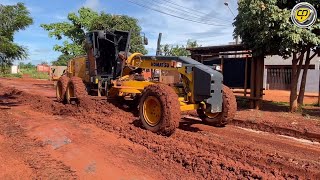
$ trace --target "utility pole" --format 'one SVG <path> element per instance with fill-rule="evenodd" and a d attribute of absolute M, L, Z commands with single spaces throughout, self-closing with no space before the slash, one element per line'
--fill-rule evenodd
<path fill-rule="evenodd" d="M 161 43 L 162 33 L 159 33 L 158 39 L 157 46 L 156 56 L 158 56 L 162 54 L 161 51 Z"/>
<path fill-rule="evenodd" d="M 319 85 L 318 94 L 318 106 L 320 106 L 320 66 L 319 68 L 320 65 L 319 65 L 318 66 L 319 79 L 318 82 L 319 82 L 318 85 L 319 83 L 318 87 Z M 318 63 L 318 64 L 320 64 L 320 59 Z M 319 57 L 319 56 L 318 55 L 318 57 Z"/>
<path fill-rule="evenodd" d="M 229 6 L 229 3 L 227 1 L 223 4 L 228 7 L 229 11 L 231 12 L 234 17 L 235 17 L 235 15 Z"/>
<path fill-rule="evenodd" d="M 157 44 L 156 56 L 160 56 L 162 55 L 161 48 L 161 43 L 162 33 L 159 33 Z M 151 69 L 151 74 L 153 81 L 155 78 L 159 78 L 159 82 L 161 79 L 161 70 L 159 70 L 159 73 L 157 77 L 155 77 L 156 71 L 155 69 Z"/>
<path fill-rule="evenodd" d="M 225 7 L 226 5 L 227 7 L 233 16 L 235 19 L 236 17 L 234 13 L 230 7 L 228 2 L 226 0 L 224 3 Z M 239 44 L 239 36 L 237 36 L 235 40 L 235 43 L 236 45 Z M 237 55 L 234 56 L 237 58 Z M 237 54 L 237 51 L 236 52 Z"/>

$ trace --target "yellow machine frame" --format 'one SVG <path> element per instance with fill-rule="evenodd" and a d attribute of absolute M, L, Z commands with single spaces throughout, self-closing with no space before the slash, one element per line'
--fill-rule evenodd
<path fill-rule="evenodd" d="M 141 59 L 142 53 L 134 53 L 127 59 L 126 63 L 128 66 L 137 67 L 144 69 L 154 69 L 170 71 L 177 71 L 181 74 L 183 81 L 187 81 L 190 83 L 183 83 L 185 84 L 189 84 L 189 87 L 193 87 L 193 81 L 191 73 L 187 74 L 186 67 L 178 67 L 173 64 L 177 62 L 170 62 L 174 63 L 168 67 L 155 67 L 151 65 L 154 63 L 167 63 L 171 61 L 167 60 L 156 60 L 142 61 Z M 109 95 L 113 97 L 116 96 L 123 96 L 131 94 L 141 94 L 146 86 L 157 83 L 158 82 L 138 81 L 134 80 L 130 80 L 129 75 L 125 74 L 117 81 L 121 81 L 121 85 L 117 85 L 116 81 L 111 89 Z M 199 108 L 199 104 L 189 104 L 193 98 L 193 89 L 190 89 L 186 96 L 179 98 L 180 106 L 181 111 L 195 110 Z M 174 88 L 177 93 L 179 94 L 179 89 Z"/>
<path fill-rule="evenodd" d="M 124 70 L 122 76 L 118 79 L 113 81 L 113 87 L 108 90 L 108 97 L 117 97 L 121 96 L 122 97 L 134 95 L 141 94 L 145 88 L 149 85 L 154 84 L 160 82 L 142 81 L 132 80 L 128 72 Z M 176 63 L 168 60 L 156 60 L 142 61 L 141 59 L 142 53 L 135 53 L 126 59 L 126 63 L 128 66 L 141 68 L 144 69 L 154 69 L 170 71 L 178 71 L 181 75 L 184 84 L 189 84 L 189 87 L 194 87 L 193 84 L 192 73 L 187 74 L 186 67 L 173 67 L 177 65 L 172 64 L 168 67 L 156 67 L 152 66 L 152 63 L 167 63 L 169 62 Z M 84 82 L 90 82 L 90 78 L 86 70 L 86 56 L 81 56 L 70 60 L 68 66 L 67 73 L 68 77 L 77 76 L 84 80 Z M 193 88 L 191 88 L 189 92 L 183 97 L 179 97 L 180 107 L 181 111 L 195 110 L 199 108 L 199 104 L 196 104 L 190 100 L 194 99 L 193 98 Z M 93 84 L 99 84 L 99 78 L 95 78 Z M 174 88 L 178 95 L 179 93 L 179 88 Z"/>

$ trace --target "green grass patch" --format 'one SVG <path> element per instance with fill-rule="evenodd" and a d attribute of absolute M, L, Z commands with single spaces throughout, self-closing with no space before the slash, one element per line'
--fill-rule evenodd
<path fill-rule="evenodd" d="M 22 74 L 21 73 L 15 74 L 4 74 L 0 73 L 0 77 L 11 78 L 22 78 Z"/>
<path fill-rule="evenodd" d="M 268 101 L 268 103 L 278 106 L 289 106 L 291 105 L 287 102 L 280 102 Z"/>

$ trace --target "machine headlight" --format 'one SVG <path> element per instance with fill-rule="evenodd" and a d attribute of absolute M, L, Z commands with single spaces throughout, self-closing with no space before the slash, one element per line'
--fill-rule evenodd
<path fill-rule="evenodd" d="M 215 70 L 220 71 L 221 71 L 221 66 L 219 65 L 218 64 L 215 68 Z"/>
<path fill-rule="evenodd" d="M 182 67 L 182 63 L 181 62 L 177 62 L 176 65 L 177 68 L 181 68 Z"/>

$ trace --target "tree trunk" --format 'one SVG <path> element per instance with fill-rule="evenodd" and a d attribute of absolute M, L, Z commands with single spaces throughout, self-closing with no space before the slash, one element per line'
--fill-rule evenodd
<path fill-rule="evenodd" d="M 302 52 L 299 57 L 298 59 L 297 57 L 297 53 L 295 53 L 293 54 L 292 65 L 292 69 L 291 84 L 290 101 L 290 112 L 296 112 L 298 108 L 297 98 L 298 100 L 297 91 L 297 86 L 300 73 L 301 70 L 304 57 L 304 52 Z M 299 65 L 298 67 L 298 63 L 299 61 Z"/>
<path fill-rule="evenodd" d="M 305 63 L 305 64 L 302 76 L 300 85 L 300 89 L 298 97 L 298 105 L 299 107 L 303 106 L 304 103 L 303 103 L 305 91 L 306 82 L 307 78 L 307 75 L 311 59 L 310 58 L 310 49 L 308 49 L 307 52 Z"/>

